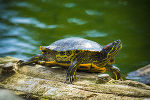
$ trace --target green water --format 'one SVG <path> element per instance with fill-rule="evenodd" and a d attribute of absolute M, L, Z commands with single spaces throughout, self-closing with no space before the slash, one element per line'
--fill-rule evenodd
<path fill-rule="evenodd" d="M 116 57 L 116 65 L 120 68 L 122 73 L 127 73 L 145 65 L 150 63 L 150 43 L 149 39 L 150 33 L 149 25 L 150 21 L 149 13 L 150 1 L 148 0 L 1 0 L 0 3 L 0 56 L 2 57 L 7 56 L 11 56 L 16 57 L 22 59 L 26 59 L 40 52 L 39 46 L 44 45 L 48 45 L 57 40 L 60 39 L 73 36 L 77 37 L 81 37 L 95 41 L 104 46 L 105 45 L 115 40 L 119 39 L 123 42 L 123 47 Z"/>

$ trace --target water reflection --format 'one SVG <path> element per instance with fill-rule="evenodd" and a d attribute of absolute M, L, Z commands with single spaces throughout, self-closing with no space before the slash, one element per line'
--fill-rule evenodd
<path fill-rule="evenodd" d="M 33 18 L 17 17 L 13 17 L 9 19 L 10 21 L 11 22 L 15 24 L 29 24 L 35 26 L 33 27 L 46 28 L 52 28 L 50 29 L 55 28 L 60 27 L 57 25 L 46 25 L 46 24 L 39 21 Z"/>
<path fill-rule="evenodd" d="M 104 14 L 102 13 L 97 11 L 91 10 L 85 10 L 85 12 L 89 15 L 93 15 L 102 16 Z"/>
<path fill-rule="evenodd" d="M 91 37 L 104 37 L 108 35 L 108 34 L 101 32 L 100 32 L 96 30 L 91 30 L 83 32 L 86 33 L 86 36 Z"/>
<path fill-rule="evenodd" d="M 11 5 L 15 7 L 26 8 L 30 9 L 30 10 L 38 12 L 41 11 L 41 7 L 40 9 L 39 7 L 29 3 L 25 2 L 13 2 Z"/>
<path fill-rule="evenodd" d="M 107 0 L 82 0 L 75 1 L 65 0 L 67 1 L 59 0 L 24 0 L 20 1 L 16 0 L 8 0 L 10 1 L 4 0 L 0 2 L 0 52 L 0 56 L 14 56 L 19 58 L 23 58 L 30 57 L 40 52 L 39 45 L 48 45 L 57 40 L 66 37 L 81 37 L 95 41 L 102 45 L 105 45 L 117 39 L 121 39 L 123 43 L 123 48 L 116 57 L 116 63 L 120 69 L 124 72 L 128 72 L 138 68 L 142 65 L 148 64 L 150 60 L 149 56 L 150 52 L 149 44 L 150 46 L 149 37 L 149 25 L 148 21 L 149 17 L 148 15 L 149 11 L 149 6 L 150 2 L 147 0 L 132 0 L 134 1 L 128 0 L 116 0 L 118 1 L 112 0 L 113 1 Z"/>
<path fill-rule="evenodd" d="M 69 8 L 75 7 L 77 5 L 74 3 L 67 3 L 63 5 L 66 7 Z"/>
<path fill-rule="evenodd" d="M 6 30 L 11 28 L 5 24 L 1 23 L 0 22 L 0 27 L 1 31 L 5 31 Z"/>
<path fill-rule="evenodd" d="M 68 34 L 64 36 L 64 38 L 73 37 L 79 37 L 86 38 L 91 37 L 92 38 L 105 37 L 109 35 L 106 33 L 100 32 L 96 30 L 89 30 L 87 31 L 82 32 L 80 35 L 75 34 L 77 35 L 70 35 Z"/>
<path fill-rule="evenodd" d="M 3 10 L 2 9 L 0 18 L 4 19 L 8 19 L 13 16 L 17 16 L 18 14 L 18 12 L 17 11 L 9 10 Z"/>
<path fill-rule="evenodd" d="M 4 31 L 7 29 L 8 30 L 9 28 L 9 31 L 4 33 L 5 34 L 1 34 L 0 47 L 1 47 L 0 50 L 1 51 L 0 54 L 2 56 L 7 56 L 5 55 L 14 56 L 20 58 L 25 58 L 28 56 L 23 56 L 23 54 L 31 54 L 34 50 L 35 52 L 36 47 L 34 45 L 38 44 L 37 43 L 36 41 L 32 40 L 33 39 L 25 34 L 28 31 L 21 27 L 13 27 L 5 25 L 4 24 L 2 28 L 1 26 L 1 30 L 5 30 Z"/>
<path fill-rule="evenodd" d="M 23 7 L 32 8 L 33 6 L 33 5 L 26 2 L 14 2 L 13 4 L 14 6 Z"/>
<path fill-rule="evenodd" d="M 68 21 L 70 23 L 76 23 L 78 25 L 82 25 L 87 23 L 88 22 L 77 18 L 69 18 Z"/>
<path fill-rule="evenodd" d="M 63 38 L 75 37 L 79 37 L 83 38 L 87 37 L 83 34 L 79 34 L 81 35 L 64 35 Z"/>

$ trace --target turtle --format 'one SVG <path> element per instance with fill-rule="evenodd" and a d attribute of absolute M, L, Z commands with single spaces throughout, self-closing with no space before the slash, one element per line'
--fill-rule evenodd
<path fill-rule="evenodd" d="M 76 78 L 76 73 L 77 69 L 79 70 L 83 70 L 93 72 L 103 73 L 106 71 L 107 71 L 111 72 L 115 80 L 119 80 L 121 77 L 121 73 L 119 68 L 115 66 L 113 66 L 114 62 L 114 58 L 118 52 L 122 47 L 122 45 L 121 40 L 117 40 L 112 42 L 105 46 L 104 47 L 99 44 L 96 42 L 86 39 L 78 37 L 68 37 L 70 38 L 66 38 L 58 40 L 54 42 L 48 46 L 40 46 L 40 50 L 43 52 L 40 54 L 38 54 L 25 61 L 21 60 L 20 60 L 18 64 L 21 66 L 33 64 L 38 64 L 48 66 L 58 66 L 67 67 L 68 69 L 66 77 L 66 81 L 70 83 L 72 83 Z"/>

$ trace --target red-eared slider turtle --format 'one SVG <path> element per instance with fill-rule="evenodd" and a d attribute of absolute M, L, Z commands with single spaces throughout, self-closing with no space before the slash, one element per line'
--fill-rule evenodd
<path fill-rule="evenodd" d="M 91 72 L 100 72 L 102 73 L 106 71 L 107 70 L 111 72 L 115 76 L 113 77 L 117 80 L 121 78 L 120 69 L 111 65 L 114 63 L 114 58 L 115 56 L 118 52 L 121 49 L 122 45 L 120 40 L 115 41 L 107 45 L 103 48 L 102 46 L 97 43 L 93 41 L 81 38 L 75 37 L 71 37 L 73 38 L 67 38 L 59 40 L 55 42 L 48 46 L 41 46 L 40 49 L 42 52 L 42 54 L 38 55 L 37 55 L 33 57 L 27 61 L 20 61 L 19 65 L 21 66 L 31 64 L 39 64 L 49 66 L 53 66 L 57 65 L 62 66 L 68 66 L 68 70 L 66 78 L 66 81 L 69 81 L 71 84 L 76 77 L 76 70 L 78 69 L 83 70 L 87 70 Z"/>

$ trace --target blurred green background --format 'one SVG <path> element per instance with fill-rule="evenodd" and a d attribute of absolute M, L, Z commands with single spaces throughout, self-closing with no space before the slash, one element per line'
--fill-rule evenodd
<path fill-rule="evenodd" d="M 127 73 L 150 63 L 150 18 L 149 14 L 150 0 L 0 0 L 0 57 L 11 56 L 16 57 L 20 59 L 26 59 L 36 54 L 40 53 L 39 46 L 44 45 L 48 45 L 57 40 L 68 37 L 81 37 L 95 41 L 104 46 L 113 41 L 119 39 L 123 42 L 123 47 L 116 57 L 116 65 L 120 68 L 122 73 Z"/>

